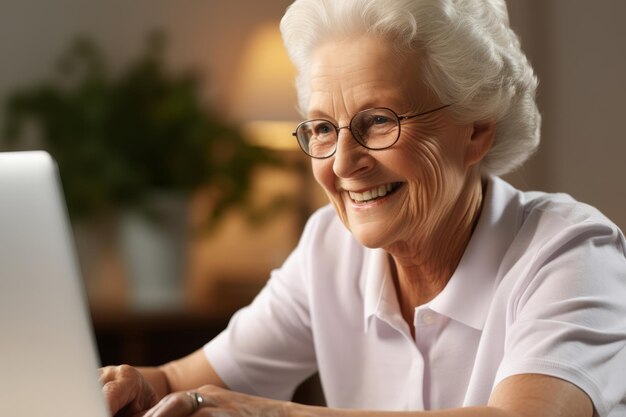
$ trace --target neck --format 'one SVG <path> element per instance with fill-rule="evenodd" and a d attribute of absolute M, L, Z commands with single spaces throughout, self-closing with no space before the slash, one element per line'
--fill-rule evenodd
<path fill-rule="evenodd" d="M 481 210 L 483 197 L 482 183 L 479 176 L 468 180 L 450 209 L 441 213 L 425 231 L 421 231 L 414 241 L 404 243 L 388 250 L 392 267 L 391 269 L 402 310 L 412 319 L 414 308 L 431 300 L 445 287 L 457 267 L 469 241 Z"/>

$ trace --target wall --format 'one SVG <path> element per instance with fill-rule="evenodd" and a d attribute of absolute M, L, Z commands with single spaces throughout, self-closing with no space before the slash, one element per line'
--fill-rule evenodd
<path fill-rule="evenodd" d="M 622 227 L 626 229 L 626 194 L 624 184 L 626 177 L 626 137 L 623 126 L 626 93 L 624 40 L 626 36 L 626 2 L 619 0 L 508 0 L 512 25 L 519 33 L 524 47 L 540 78 L 538 101 L 543 115 L 543 138 L 540 150 L 527 165 L 507 178 L 522 188 L 566 192 L 599 208 Z M 234 106 L 229 97 L 234 88 L 239 55 L 249 33 L 260 23 L 279 19 L 288 4 L 288 0 L 259 1 L 255 0 L 188 0 L 181 2 L 162 0 L 114 0 L 85 2 L 81 0 L 0 0 L 0 102 L 7 92 L 20 85 L 49 76 L 55 61 L 76 34 L 85 32 L 101 44 L 115 66 L 123 65 L 142 49 L 145 33 L 160 26 L 168 31 L 170 40 L 168 58 L 173 68 L 195 67 L 207 75 L 204 95 L 228 113 Z M 274 265 L 278 255 L 274 253 L 270 256 Z"/>
<path fill-rule="evenodd" d="M 626 2 L 618 0 L 537 0 L 529 1 L 509 0 L 511 22 L 521 36 L 522 44 L 535 68 L 540 80 L 538 100 L 543 117 L 542 144 L 538 153 L 526 167 L 509 178 L 527 188 L 566 192 L 581 200 L 599 208 L 622 228 L 626 230 L 626 134 L 623 126 L 626 91 L 626 55 L 625 51 L 626 27 L 623 23 L 626 18 Z"/>
<path fill-rule="evenodd" d="M 50 75 L 55 61 L 77 34 L 86 34 L 98 42 L 116 67 L 122 65 L 142 50 L 146 33 L 156 28 L 163 28 L 168 32 L 170 43 L 168 58 L 174 68 L 186 68 L 191 66 L 200 70 L 207 76 L 207 92 L 214 101 L 226 100 L 234 82 L 234 70 L 246 38 L 256 25 L 266 21 L 279 19 L 290 1 L 286 0 L 259 1 L 249 0 L 188 0 L 181 2 L 166 0 L 112 0 L 87 2 L 79 0 L 0 0 L 0 51 L 2 58 L 0 69 L 0 99 L 13 87 Z"/>

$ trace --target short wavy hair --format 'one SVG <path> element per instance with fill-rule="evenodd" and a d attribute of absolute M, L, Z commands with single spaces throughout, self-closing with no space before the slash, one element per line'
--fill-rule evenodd
<path fill-rule="evenodd" d="M 389 40 L 401 51 L 420 51 L 425 58 L 421 67 L 427 83 L 442 103 L 453 103 L 451 110 L 455 118 L 461 121 L 495 120 L 497 124 L 494 144 L 482 163 L 481 168 L 484 174 L 502 175 L 518 167 L 534 152 L 539 143 L 541 118 L 535 100 L 535 94 L 538 82 L 533 70 L 521 49 L 519 39 L 509 26 L 508 12 L 504 0 L 296 0 L 287 10 L 281 21 L 280 27 L 287 51 L 298 71 L 296 82 L 300 112 L 305 115 L 310 97 L 310 89 L 308 84 L 311 52 L 327 40 L 364 34 Z"/>

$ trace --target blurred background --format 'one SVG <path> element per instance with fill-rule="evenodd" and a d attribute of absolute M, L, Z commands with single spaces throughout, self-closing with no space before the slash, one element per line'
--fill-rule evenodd
<path fill-rule="evenodd" d="M 290 1 L 142 0 L 83 1 L 79 0 L 0 0 L 0 127 L 0 150 L 46 148 L 58 159 L 103 363 L 156 364 L 198 348 L 226 325 L 229 315 L 257 293 L 273 268 L 279 266 L 296 243 L 307 215 L 326 201 L 308 173 L 308 164 L 290 134 L 299 117 L 295 110 L 294 72 L 281 46 L 277 23 Z M 540 79 L 538 101 L 543 115 L 542 146 L 530 162 L 506 178 L 520 188 L 565 192 L 600 209 L 624 230 L 626 225 L 624 102 L 626 65 L 626 2 L 619 0 L 509 0 L 510 19 Z"/>

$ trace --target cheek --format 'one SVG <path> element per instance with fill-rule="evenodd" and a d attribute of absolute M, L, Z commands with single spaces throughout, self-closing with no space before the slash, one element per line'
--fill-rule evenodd
<path fill-rule="evenodd" d="M 330 193 L 334 192 L 335 188 L 334 181 L 334 174 L 333 174 L 331 158 L 323 160 L 311 159 L 312 169 L 313 174 L 316 181 L 322 187 L 326 193 Z"/>
<path fill-rule="evenodd" d="M 448 204 L 453 200 L 458 188 L 458 169 L 454 155 L 450 155 L 448 150 L 443 147 L 440 141 L 434 138 L 416 135 L 408 135 L 404 151 L 410 157 L 404 169 L 408 173 L 407 178 L 410 197 L 407 201 L 407 211 L 415 216 L 413 221 L 419 223 L 428 223 L 431 217 L 437 217 L 445 212 Z"/>
<path fill-rule="evenodd" d="M 439 190 L 443 187 L 446 174 L 448 170 L 448 162 L 440 145 L 435 139 L 426 137 L 417 137 L 409 136 L 404 147 L 403 153 L 410 156 L 405 163 L 404 170 L 407 174 L 410 185 L 415 187 L 422 188 L 430 194 Z"/>
<path fill-rule="evenodd" d="M 324 190 L 339 217 L 345 226 L 350 230 L 350 227 L 345 207 L 341 195 L 337 194 L 335 187 L 335 177 L 333 169 L 333 158 L 321 160 L 312 159 L 312 169 L 314 177 L 318 183 Z"/>

